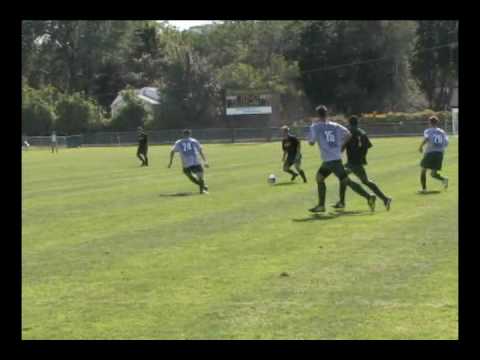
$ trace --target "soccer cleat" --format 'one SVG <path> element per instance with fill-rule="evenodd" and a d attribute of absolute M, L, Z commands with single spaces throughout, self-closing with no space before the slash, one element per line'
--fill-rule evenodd
<path fill-rule="evenodd" d="M 325 212 L 325 207 L 323 206 L 317 205 L 319 206 L 317 206 L 308 210 L 311 212 L 317 213 L 320 212 Z"/>
<path fill-rule="evenodd" d="M 334 206 L 333 204 L 333 208 L 338 209 L 343 209 L 345 208 L 345 204 L 339 201 L 340 202 L 337 202 Z"/>
<path fill-rule="evenodd" d="M 291 180 L 292 181 L 294 181 L 298 175 L 299 174 L 293 174 Z"/>
<path fill-rule="evenodd" d="M 374 210 L 375 212 L 375 205 L 376 197 L 377 196 L 373 195 L 369 197 L 368 201 L 368 205 L 373 213 Z"/>
<path fill-rule="evenodd" d="M 446 178 L 441 182 L 443 182 L 444 190 L 447 190 L 448 186 L 448 178 Z"/>
<path fill-rule="evenodd" d="M 418 190 L 417 193 L 418 194 L 426 194 L 427 192 L 427 190 L 425 189 L 420 189 L 422 190 Z"/>
<path fill-rule="evenodd" d="M 387 211 L 391 210 L 390 209 L 391 203 L 393 199 L 391 198 L 387 198 L 384 202 L 384 204 L 386 208 Z"/>

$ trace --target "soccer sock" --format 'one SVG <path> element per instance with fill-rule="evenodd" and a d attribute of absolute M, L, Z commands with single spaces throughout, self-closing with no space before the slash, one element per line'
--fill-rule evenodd
<path fill-rule="evenodd" d="M 379 197 L 385 202 L 387 199 L 387 198 L 375 183 L 371 181 L 368 181 L 368 182 L 364 184 L 366 185 Z"/>
<path fill-rule="evenodd" d="M 205 187 L 204 188 L 205 183 L 203 179 L 199 179 L 198 182 L 199 182 L 200 190 L 202 191 Z"/>
<path fill-rule="evenodd" d="M 307 182 L 306 176 L 303 170 L 299 170 L 299 173 L 302 178 L 304 182 Z"/>
<path fill-rule="evenodd" d="M 147 167 L 148 165 L 148 158 L 145 154 L 144 158 L 145 156 L 145 161 L 144 162 Z"/>
<path fill-rule="evenodd" d="M 361 185 L 351 180 L 350 180 L 348 184 L 352 190 L 361 196 L 367 199 L 371 198 L 370 197 L 370 194 L 366 191 L 363 189 Z"/>
<path fill-rule="evenodd" d="M 199 185 L 200 185 L 200 182 L 190 173 L 185 173 L 185 174 L 194 184 Z"/>
<path fill-rule="evenodd" d="M 298 174 L 293 171 L 289 169 L 287 170 L 283 170 L 286 172 L 292 175 L 293 176 L 297 176 Z"/>
<path fill-rule="evenodd" d="M 420 176 L 421 185 L 423 190 L 426 190 L 426 174 L 425 172 L 421 172 L 421 178 Z"/>
<path fill-rule="evenodd" d="M 340 185 L 339 192 L 340 202 L 343 204 L 345 204 L 345 197 L 347 185 L 341 182 Z"/>
<path fill-rule="evenodd" d="M 325 203 L 326 191 L 326 186 L 324 182 L 323 181 L 318 183 L 317 182 L 318 192 L 319 202 L 319 206 L 320 206 L 324 207 Z"/>
<path fill-rule="evenodd" d="M 431 176 L 436 179 L 442 181 L 443 181 L 445 180 L 446 179 L 439 174 L 437 173 L 432 173 Z"/>

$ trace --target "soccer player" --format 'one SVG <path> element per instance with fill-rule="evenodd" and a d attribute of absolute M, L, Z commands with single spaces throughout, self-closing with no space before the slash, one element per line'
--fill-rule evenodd
<path fill-rule="evenodd" d="M 282 159 L 283 165 L 283 171 L 284 171 L 292 175 L 291 181 L 294 181 L 296 177 L 300 174 L 305 184 L 307 181 L 304 171 L 301 168 L 301 143 L 296 136 L 290 133 L 290 130 L 288 126 L 283 126 L 283 139 L 282 143 L 283 155 Z M 298 173 L 289 169 L 293 164 Z"/>
<path fill-rule="evenodd" d="M 174 156 L 176 152 L 179 152 L 182 160 L 183 170 L 184 174 L 195 184 L 199 186 L 200 192 L 202 194 L 208 193 L 208 187 L 205 182 L 202 165 L 199 159 L 198 154 L 202 158 L 205 167 L 209 167 L 208 163 L 203 153 L 200 143 L 195 139 L 191 137 L 191 132 L 188 128 L 183 131 L 183 138 L 176 141 L 170 152 L 170 161 L 167 168 L 171 167 Z"/>
<path fill-rule="evenodd" d="M 392 199 L 386 196 L 373 181 L 368 178 L 364 165 L 367 165 L 366 156 L 369 148 L 373 146 L 365 131 L 358 127 L 358 117 L 352 116 L 349 120 L 349 125 L 348 129 L 352 135 L 350 139 L 346 144 L 347 162 L 345 166 L 346 174 L 353 173 L 365 185 L 373 191 L 378 197 L 382 199 L 387 210 L 389 211 Z M 345 207 L 345 202 L 346 184 L 341 182 L 339 190 L 340 199 L 334 207 L 340 209 Z"/>
<path fill-rule="evenodd" d="M 51 151 L 53 154 L 55 149 L 56 153 L 58 153 L 57 137 L 56 132 L 56 131 L 52 131 L 51 138 Z"/>
<path fill-rule="evenodd" d="M 148 166 L 148 159 L 147 155 L 148 149 L 148 137 L 142 127 L 138 127 L 138 143 L 139 141 L 137 152 L 137 156 L 142 162 L 141 167 L 146 166 Z"/>
<path fill-rule="evenodd" d="M 325 204 L 326 190 L 325 179 L 333 172 L 340 182 L 348 186 L 355 192 L 366 199 L 371 211 L 374 211 L 375 207 L 376 196 L 365 191 L 360 185 L 349 178 L 342 163 L 341 154 L 345 148 L 345 144 L 349 141 L 352 136 L 348 129 L 341 125 L 327 119 L 327 108 L 321 105 L 316 108 L 319 118 L 319 120 L 313 123 L 310 128 L 309 144 L 313 146 L 317 142 L 323 162 L 317 173 L 317 181 L 319 204 L 315 207 L 308 210 L 312 212 L 325 212 Z"/>
<path fill-rule="evenodd" d="M 442 182 L 444 189 L 448 189 L 448 179 L 442 176 L 437 172 L 441 170 L 442 166 L 444 152 L 448 144 L 448 137 L 444 130 L 438 127 L 439 121 L 437 117 L 433 116 L 429 118 L 430 127 L 424 131 L 424 138 L 418 151 L 423 154 L 423 147 L 427 144 L 424 156 L 421 162 L 421 175 L 420 180 L 422 189 L 420 193 L 426 193 L 426 175 L 427 169 L 430 169 L 432 178 L 436 179 Z"/>

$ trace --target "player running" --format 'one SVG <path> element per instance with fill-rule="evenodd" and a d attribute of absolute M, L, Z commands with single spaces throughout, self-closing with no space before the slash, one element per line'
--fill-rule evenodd
<path fill-rule="evenodd" d="M 58 153 L 58 149 L 57 138 L 56 131 L 52 131 L 51 138 L 51 151 L 53 154 L 55 150 L 56 153 Z"/>
<path fill-rule="evenodd" d="M 292 175 L 291 181 L 294 181 L 296 177 L 300 174 L 305 184 L 307 181 L 304 171 L 301 168 L 301 161 L 302 157 L 301 152 L 301 143 L 296 136 L 290 133 L 290 130 L 288 126 L 283 126 L 283 138 L 282 143 L 283 155 L 282 159 L 283 165 L 283 171 L 284 171 Z M 298 173 L 289 169 L 293 164 Z"/>
<path fill-rule="evenodd" d="M 366 199 L 371 210 L 374 211 L 375 207 L 376 196 L 368 193 L 360 185 L 349 178 L 342 163 L 341 154 L 345 148 L 345 144 L 349 141 L 352 136 L 348 129 L 337 123 L 327 120 L 327 108 L 321 104 L 316 109 L 319 116 L 319 120 L 312 124 L 310 128 L 309 144 L 313 146 L 316 142 L 318 144 L 321 156 L 323 161 L 317 173 L 317 181 L 319 204 L 315 207 L 308 210 L 312 212 L 325 212 L 325 204 L 326 190 L 325 179 L 333 172 L 340 182 L 348 186 L 355 192 Z"/>
<path fill-rule="evenodd" d="M 142 127 L 138 127 L 137 131 L 138 133 L 138 141 L 137 156 L 142 162 L 141 167 L 146 166 L 148 167 L 148 159 L 147 155 L 148 149 L 148 136 L 145 132 Z"/>
<path fill-rule="evenodd" d="M 365 185 L 371 189 L 378 197 L 382 199 L 387 210 L 389 211 L 392 200 L 383 193 L 375 183 L 368 178 L 364 165 L 367 165 L 366 156 L 369 148 L 373 146 L 365 131 L 358 127 L 358 121 L 357 117 L 353 116 L 349 119 L 349 125 L 348 130 L 351 132 L 352 136 L 346 144 L 347 162 L 345 165 L 346 174 L 353 173 Z M 345 207 L 345 202 L 346 184 L 341 182 L 339 192 L 340 200 L 334 206 L 334 208 L 341 209 Z"/>
<path fill-rule="evenodd" d="M 424 156 L 421 162 L 421 176 L 420 178 L 422 189 L 420 193 L 426 193 L 426 175 L 427 169 L 431 169 L 431 177 L 443 182 L 444 189 L 448 189 L 448 178 L 442 176 L 437 172 L 441 170 L 442 166 L 444 152 L 448 144 L 448 137 L 444 130 L 438 127 L 439 121 L 437 117 L 433 116 L 429 118 L 430 128 L 427 128 L 424 132 L 424 138 L 419 148 L 419 152 L 423 153 L 423 148 L 426 143 L 427 145 Z"/>
<path fill-rule="evenodd" d="M 191 131 L 186 128 L 183 132 L 183 138 L 176 141 L 170 153 L 170 161 L 167 168 L 171 167 L 175 152 L 179 152 L 182 160 L 183 170 L 184 174 L 195 184 L 199 186 L 201 195 L 208 193 L 208 187 L 205 182 L 202 165 L 198 157 L 199 154 L 202 159 L 205 167 L 209 167 L 208 163 L 203 153 L 200 143 L 195 139 L 191 137 Z"/>

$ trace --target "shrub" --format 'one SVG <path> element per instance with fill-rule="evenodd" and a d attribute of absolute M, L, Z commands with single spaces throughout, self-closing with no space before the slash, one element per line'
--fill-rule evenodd
<path fill-rule="evenodd" d="M 143 103 L 140 99 L 138 99 L 133 90 L 125 90 L 122 95 L 125 103 L 112 120 L 110 124 L 110 127 L 115 130 L 122 131 L 132 130 L 139 126 L 145 126 L 150 120 L 150 115 Z"/>
<path fill-rule="evenodd" d="M 72 135 L 73 134 L 78 134 L 101 127 L 103 120 L 103 115 L 99 107 L 94 100 L 89 99 L 83 93 L 75 93 L 71 95 L 65 95 L 57 102 L 56 107 L 57 118 L 55 126 L 59 132 Z"/>
<path fill-rule="evenodd" d="M 46 135 L 50 132 L 54 125 L 55 117 L 53 106 L 44 99 L 39 91 L 29 87 L 26 84 L 22 89 L 22 133 L 32 136 Z"/>

